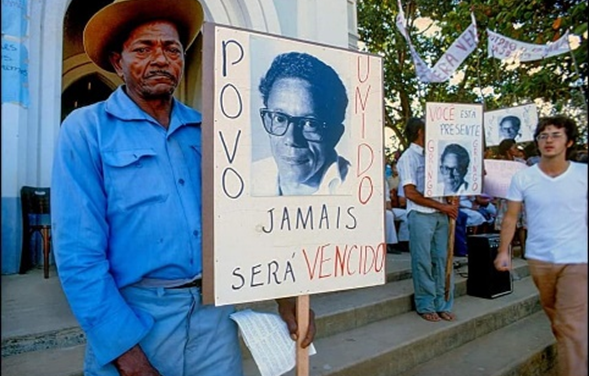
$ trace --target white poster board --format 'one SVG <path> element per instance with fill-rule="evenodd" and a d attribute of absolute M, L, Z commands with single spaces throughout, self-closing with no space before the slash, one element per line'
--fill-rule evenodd
<path fill-rule="evenodd" d="M 382 62 L 380 57 L 348 50 L 212 24 L 205 24 L 203 34 L 203 123 L 202 127 L 203 169 L 203 300 L 218 305 L 262 300 L 385 284 L 384 187 Z M 298 193 L 291 196 L 285 183 L 301 175 L 310 164 L 319 165 L 333 154 L 323 149 L 329 140 L 336 140 L 337 163 L 323 176 L 321 189 L 310 194 Z M 267 87 L 261 85 L 263 76 L 270 82 L 275 73 L 298 77 L 313 60 L 308 55 L 331 67 L 339 79 L 333 78 L 331 73 L 311 66 L 305 85 L 297 85 L 302 78 L 278 81 Z M 278 64 L 287 54 L 289 59 L 296 55 L 305 62 L 302 67 L 296 60 Z M 273 61 L 281 68 L 271 71 Z M 262 92 L 270 93 L 264 101 Z M 321 86 L 330 78 L 329 86 Z M 341 101 L 341 92 L 348 100 Z"/>
<path fill-rule="evenodd" d="M 483 114 L 482 105 L 475 104 L 442 103 L 428 102 L 426 108 L 425 170 L 426 168 L 424 197 L 442 197 L 480 194 L 482 182 L 482 158 Z"/>
<path fill-rule="evenodd" d="M 499 145 L 502 140 L 508 138 L 512 138 L 517 142 L 524 142 L 533 141 L 533 134 L 538 122 L 538 115 L 535 103 L 520 106 L 485 112 L 484 117 L 485 141 L 486 147 Z"/>
<path fill-rule="evenodd" d="M 488 195 L 500 198 L 506 198 L 507 194 L 513 176 L 516 172 L 529 167 L 524 163 L 514 161 L 485 159 L 484 162 L 485 174 L 483 179 L 484 181 L 483 192 Z"/>

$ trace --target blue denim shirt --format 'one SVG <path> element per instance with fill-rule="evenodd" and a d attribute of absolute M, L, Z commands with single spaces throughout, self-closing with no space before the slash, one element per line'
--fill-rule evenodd
<path fill-rule="evenodd" d="M 65 293 L 74 314 L 87 335 L 87 340 L 102 365 L 110 362 L 139 342 L 152 326 L 153 318 L 133 309 L 122 299 L 119 289 L 147 278 L 174 280 L 190 280 L 202 272 L 201 249 L 201 114 L 175 100 L 168 131 L 139 108 L 119 87 L 107 100 L 72 112 L 62 124 L 55 153 L 51 189 L 53 244 L 58 272 Z"/>

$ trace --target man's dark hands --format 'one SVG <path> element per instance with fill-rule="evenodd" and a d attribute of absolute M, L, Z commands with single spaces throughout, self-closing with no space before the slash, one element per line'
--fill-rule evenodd
<path fill-rule="evenodd" d="M 121 376 L 163 376 L 151 364 L 142 350 L 139 345 L 136 345 L 116 359 L 113 363 Z"/>
<path fill-rule="evenodd" d="M 287 325 L 291 337 L 295 342 L 298 338 L 298 327 L 296 317 L 296 298 L 284 298 L 282 299 L 276 299 L 278 306 L 278 311 L 282 319 Z M 300 345 L 304 348 L 308 347 L 312 342 L 316 333 L 316 329 L 314 317 L 315 315 L 313 310 L 309 308 L 309 324 L 307 334 Z"/>
<path fill-rule="evenodd" d="M 441 211 L 446 214 L 451 218 L 453 219 L 457 219 L 458 215 L 459 208 L 455 205 L 451 204 L 444 204 L 442 209 Z"/>

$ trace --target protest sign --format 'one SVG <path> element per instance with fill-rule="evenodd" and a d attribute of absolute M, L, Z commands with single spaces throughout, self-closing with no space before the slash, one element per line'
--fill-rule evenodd
<path fill-rule="evenodd" d="M 425 188 L 424 197 L 438 197 L 468 195 L 474 195 L 481 193 L 482 175 L 482 122 L 483 118 L 482 105 L 474 104 L 442 103 L 428 102 L 426 106 L 425 173 Z"/>
<path fill-rule="evenodd" d="M 378 56 L 266 34 L 205 23 L 203 34 L 203 123 L 202 127 L 203 173 L 203 300 L 217 305 L 271 299 L 385 284 L 384 202 L 382 64 Z M 319 188 L 305 193 L 286 185 L 304 172 L 319 170 Z M 330 166 L 326 170 L 320 169 L 323 162 Z M 276 76 L 291 78 L 273 81 Z M 310 188 L 307 181 L 298 185 Z"/>
<path fill-rule="evenodd" d="M 538 121 L 538 114 L 535 104 L 528 104 L 519 106 L 491 111 L 484 113 L 485 145 L 490 146 L 499 145 L 501 141 L 507 138 L 513 139 L 517 142 L 524 142 L 533 141 L 533 134 Z"/>

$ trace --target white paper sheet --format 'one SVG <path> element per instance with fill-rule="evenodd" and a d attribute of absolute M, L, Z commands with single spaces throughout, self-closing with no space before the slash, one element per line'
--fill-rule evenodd
<path fill-rule="evenodd" d="M 294 368 L 296 364 L 296 342 L 291 339 L 285 322 L 277 314 L 257 312 L 248 309 L 232 313 L 231 318 L 237 323 L 246 344 L 251 353 L 256 364 L 262 376 L 278 376 L 283 374 Z M 316 351 L 312 343 L 308 349 L 310 355 L 314 355 Z"/>

